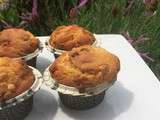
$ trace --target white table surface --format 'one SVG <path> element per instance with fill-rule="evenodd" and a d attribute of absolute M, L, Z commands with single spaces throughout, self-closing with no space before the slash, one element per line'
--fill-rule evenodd
<path fill-rule="evenodd" d="M 97 35 L 97 38 L 102 41 L 102 46 L 119 57 L 121 62 L 121 69 L 118 75 L 117 81 L 106 93 L 105 99 L 101 104 L 94 108 L 89 110 L 83 111 L 77 111 L 68 109 L 63 106 L 59 101 L 56 91 L 50 90 L 44 84 L 41 89 L 41 90 L 36 93 L 34 101 L 34 107 L 32 111 L 29 115 L 25 120 L 160 120 L 160 84 L 158 80 L 153 73 L 141 58 L 136 52 L 132 46 L 125 40 L 125 38 L 120 35 Z M 38 57 L 38 67 L 42 72 L 54 59 L 53 55 L 44 49 L 42 53 Z M 40 40 L 44 41 L 48 39 L 48 37 L 40 37 Z"/>

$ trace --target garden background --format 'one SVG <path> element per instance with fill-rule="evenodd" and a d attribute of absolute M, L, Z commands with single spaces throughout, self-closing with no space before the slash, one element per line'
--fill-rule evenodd
<path fill-rule="evenodd" d="M 146 62 L 158 78 L 160 79 L 160 7 L 159 0 L 0 0 L 0 30 L 11 27 L 21 27 L 32 32 L 34 34 L 38 36 L 43 36 L 48 35 L 58 26 L 63 25 L 76 24 L 85 27 L 94 33 L 99 34 L 122 34 L 133 46 L 141 56 Z"/>

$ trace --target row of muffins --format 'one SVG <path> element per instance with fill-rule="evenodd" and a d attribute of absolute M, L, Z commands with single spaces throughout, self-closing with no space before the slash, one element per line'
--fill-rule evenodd
<path fill-rule="evenodd" d="M 120 63 L 118 57 L 110 53 L 102 48 L 92 46 L 96 40 L 93 34 L 87 30 L 82 27 L 75 25 L 70 25 L 68 26 L 60 26 L 52 33 L 48 42 L 50 48 L 54 50 L 54 51 L 59 50 L 63 51 L 61 55 L 49 66 L 49 72 L 52 79 L 50 80 L 55 80 L 59 84 L 64 85 L 64 89 L 67 89 L 67 87 L 72 87 L 78 89 L 80 93 L 85 93 L 86 88 L 93 88 L 106 82 L 111 83 L 115 80 L 118 72 L 120 68 Z M 7 29 L 0 32 L 0 85 L 0 103 L 14 97 L 22 93 L 32 86 L 34 82 L 35 78 L 31 68 L 27 66 L 23 60 L 17 58 L 22 58 L 31 54 L 40 48 L 40 41 L 29 32 L 21 29 L 10 28 L 12 29 Z M 58 91 L 60 97 L 63 104 L 71 108 L 78 109 L 85 109 L 93 107 L 98 104 L 103 100 L 104 96 L 105 90 L 104 90 L 97 93 L 86 96 L 68 94 Z M 33 55 L 33 57 L 26 59 L 26 63 L 27 62 L 37 57 Z M 6 58 L 10 56 L 12 58 Z M 17 59 L 11 59 L 15 58 Z M 33 61 L 30 62 L 33 63 Z"/>
<path fill-rule="evenodd" d="M 13 58 L 18 57 L 22 57 L 34 52 L 35 50 L 39 48 L 40 41 L 34 35 L 28 31 L 23 30 L 25 29 L 9 28 L 11 29 L 6 29 L 0 32 L 0 57 L 11 57 Z M 61 50 L 70 51 L 72 48 L 77 47 L 84 45 L 90 45 L 94 43 L 96 39 L 92 33 L 82 27 L 75 25 L 71 25 L 69 26 L 61 26 L 56 28 L 55 31 L 53 31 L 50 37 L 49 42 L 52 48 Z"/>
<path fill-rule="evenodd" d="M 29 55 L 38 49 L 39 49 L 40 43 L 40 42 L 33 34 L 28 31 L 23 30 L 25 29 L 9 28 L 11 29 L 6 29 L 0 32 L 0 57 L 20 58 L 22 58 Z M 67 50 L 71 50 L 71 45 L 72 47 L 76 47 L 87 44 L 92 44 L 95 40 L 94 36 L 88 31 L 83 28 L 76 25 L 71 25 L 69 26 L 61 26 L 56 29 L 51 35 L 49 42 L 52 47 L 56 49 Z M 5 59 L 1 61 L 5 61 L 6 59 L 6 66 L 7 68 L 7 64 L 13 69 L 10 65 L 7 58 L 3 58 Z M 30 57 L 32 58 L 28 60 L 27 58 L 26 62 L 29 63 L 27 62 L 31 60 L 34 58 Z M 3 80 L 5 76 L 3 75 L 0 76 Z M 32 64 L 31 64 L 28 64 L 34 67 L 36 66 Z M 7 69 L 4 69 L 4 71 L 8 72 Z M 1 96 L 3 96 L 2 93 L 0 93 Z M 7 100 L 7 97 L 4 99 L 5 100 Z M 3 81 L 2 83 L 1 87 L 3 85 Z M 14 97 L 14 95 L 10 95 L 13 97 Z M 17 59 L 14 61 L 17 62 Z M 26 90 L 25 88 L 24 86 L 24 90 Z M 71 36 L 72 38 L 72 39 L 70 38 Z M 18 66 L 22 64 L 17 65 Z M 25 65 L 22 66 L 25 67 Z M 8 97 L 8 98 L 12 98 L 10 97 Z M 67 37 L 66 35 L 67 33 Z"/>

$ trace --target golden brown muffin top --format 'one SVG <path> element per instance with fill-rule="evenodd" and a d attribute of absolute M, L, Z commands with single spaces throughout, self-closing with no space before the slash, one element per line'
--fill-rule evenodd
<path fill-rule="evenodd" d="M 34 38 L 33 34 L 28 31 L 26 31 L 22 29 L 14 28 L 9 28 L 11 29 L 6 29 L 0 32 L 0 57 L 13 57 L 13 58 L 17 57 L 21 57 L 33 52 L 38 48 L 39 44 L 39 40 L 35 37 Z"/>
<path fill-rule="evenodd" d="M 116 78 L 117 74 L 120 69 L 120 62 L 117 56 L 114 55 L 102 48 L 85 45 L 86 46 L 80 46 L 82 47 L 72 49 L 72 51 L 63 53 L 60 57 L 59 56 L 51 66 L 50 69 L 51 76 L 60 83 L 65 85 L 74 87 L 81 88 L 92 87 L 102 83 L 106 81 L 110 82 Z"/>
<path fill-rule="evenodd" d="M 93 34 L 84 28 L 76 25 L 70 25 L 68 26 L 61 26 L 55 29 L 55 31 L 53 31 L 50 37 L 50 38 L 49 42 L 52 47 L 57 49 L 64 50 L 68 51 L 75 47 L 78 47 L 84 45 L 91 45 L 95 42 L 95 38 Z"/>
<path fill-rule="evenodd" d="M 35 79 L 31 68 L 28 67 L 25 62 L 20 59 L 9 58 L 5 57 L 0 57 L 0 102 L 7 100 L 16 96 L 20 94 L 29 89 L 32 85 Z"/>

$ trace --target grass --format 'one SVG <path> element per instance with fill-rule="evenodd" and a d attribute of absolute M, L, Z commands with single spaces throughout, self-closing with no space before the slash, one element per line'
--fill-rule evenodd
<path fill-rule="evenodd" d="M 77 20 L 73 22 L 68 21 L 68 10 L 71 6 L 76 4 L 75 0 L 68 0 L 69 3 L 64 0 L 44 0 L 46 1 L 41 0 L 38 5 L 39 5 L 38 11 L 40 16 L 39 19 L 34 22 L 29 24 L 26 29 L 30 30 L 32 32 L 37 35 L 49 35 L 57 26 L 65 24 L 77 24 L 83 26 L 87 28 L 91 31 L 95 33 L 102 33 L 106 34 L 111 33 L 120 33 L 128 31 L 132 37 L 136 40 L 143 33 L 146 37 L 150 38 L 147 42 L 137 45 L 136 49 L 143 52 L 149 52 L 150 56 L 155 60 L 154 62 L 148 61 L 150 60 L 145 60 L 149 66 L 151 68 L 158 78 L 160 78 L 160 22 L 159 24 L 160 18 L 160 5 L 158 5 L 156 15 L 148 17 L 144 15 L 145 7 L 141 0 L 136 0 L 133 6 L 127 15 L 124 15 L 124 7 L 126 3 L 126 0 L 96 0 L 92 1 L 89 5 L 80 9 L 77 16 L 76 15 Z M 3 19 L 10 23 L 14 25 L 18 25 L 21 20 L 19 16 L 23 11 L 27 10 L 31 10 L 31 2 L 27 3 L 27 4 L 20 0 L 15 1 L 9 8 L 0 13 L 0 19 Z M 114 10 L 114 15 L 113 12 L 113 6 L 116 6 Z M 67 9 L 66 7 L 67 4 Z"/>

